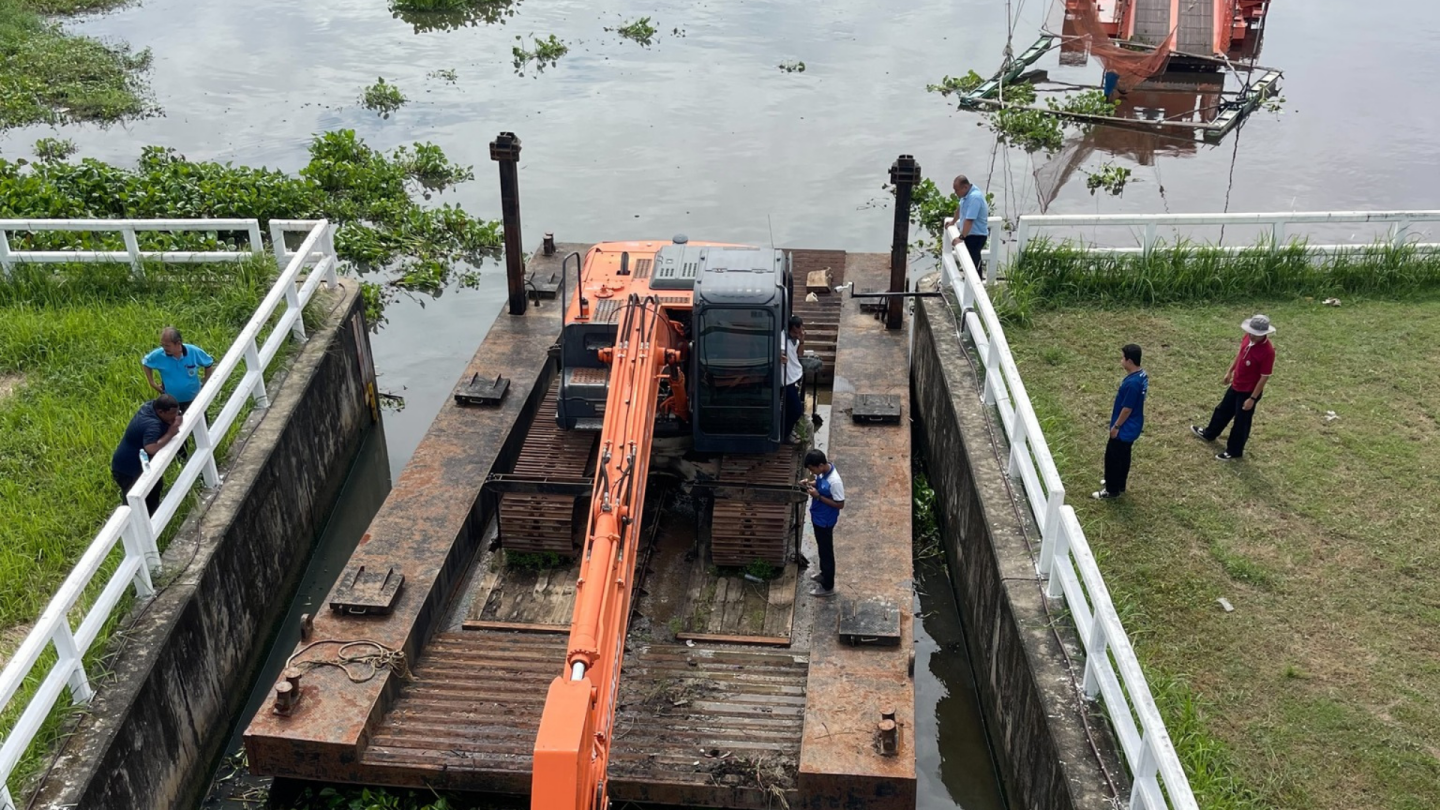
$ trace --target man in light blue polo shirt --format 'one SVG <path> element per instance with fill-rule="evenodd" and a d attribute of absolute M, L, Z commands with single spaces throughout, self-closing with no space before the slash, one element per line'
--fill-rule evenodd
<path fill-rule="evenodd" d="M 185 413 L 198 394 L 214 361 L 204 350 L 192 344 L 183 343 L 180 331 L 171 325 L 161 331 L 160 340 L 161 346 L 147 354 L 141 362 L 149 385 L 158 393 L 171 395 L 177 400 L 181 413 Z M 159 376 L 159 382 L 155 379 L 156 372 Z"/>
<path fill-rule="evenodd" d="M 952 246 L 963 241 L 980 278 L 985 279 L 985 270 L 981 260 L 981 253 L 988 239 L 988 226 L 989 210 L 984 191 L 972 185 L 965 175 L 958 175 L 953 181 L 953 189 L 959 200 L 954 221 L 959 227 L 960 237 L 952 242 Z"/>

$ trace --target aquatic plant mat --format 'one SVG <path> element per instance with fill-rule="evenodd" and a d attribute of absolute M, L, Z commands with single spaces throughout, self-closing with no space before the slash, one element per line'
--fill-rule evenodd
<path fill-rule="evenodd" d="M 1067 488 L 1148 675 L 1202 808 L 1432 808 L 1440 805 L 1440 561 L 1440 322 L 1440 293 L 1397 302 L 1340 296 L 1339 307 L 1299 296 L 1222 305 L 1104 308 L 1079 306 L 1035 313 L 1029 328 L 1009 327 L 1007 334 Z M 1198 441 L 1188 425 L 1204 424 L 1224 390 L 1221 379 L 1241 340 L 1238 322 L 1259 310 L 1277 325 L 1278 366 L 1260 404 L 1244 461 L 1225 464 L 1213 458 L 1224 446 Z M 1121 345 L 1140 343 L 1151 380 L 1144 435 L 1136 443 L 1128 493 L 1115 502 L 1094 502 L 1087 496 L 1099 487 L 1110 406 L 1121 377 Z M 1047 294 L 1066 296 L 1069 282 L 1055 282 Z"/>

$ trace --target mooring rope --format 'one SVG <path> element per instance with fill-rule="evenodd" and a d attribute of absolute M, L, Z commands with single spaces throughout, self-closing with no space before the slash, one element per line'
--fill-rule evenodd
<path fill-rule="evenodd" d="M 310 643 L 287 658 L 285 669 L 298 668 L 303 672 L 322 667 L 331 666 L 341 669 L 352 683 L 364 683 L 374 678 L 382 670 L 392 671 L 402 679 L 409 680 L 413 677 L 409 671 L 406 654 L 402 651 L 369 639 L 345 640 L 325 639 Z M 297 661 L 300 656 L 314 648 L 329 644 L 339 645 L 333 658 L 322 658 Z"/>

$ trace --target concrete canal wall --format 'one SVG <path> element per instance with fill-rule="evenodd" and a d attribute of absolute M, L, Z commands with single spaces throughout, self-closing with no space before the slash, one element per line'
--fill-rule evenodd
<path fill-rule="evenodd" d="M 137 608 L 109 666 L 114 676 L 98 683 L 97 697 L 39 788 L 33 807 L 95 810 L 193 807 L 205 790 L 210 765 L 216 760 L 249 693 L 246 687 L 265 660 L 266 646 L 300 579 L 365 432 L 372 426 L 374 371 L 358 282 L 344 278 L 338 291 L 315 299 L 324 321 L 292 359 L 281 380 L 269 384 L 271 407 L 248 421 L 230 454 L 222 485 L 207 508 L 196 509 L 167 549 L 154 600 Z"/>
<path fill-rule="evenodd" d="M 965 630 L 987 726 L 1012 808 L 1109 810 L 1114 793 L 1106 777 L 1124 774 L 1111 752 L 1116 751 L 1101 713 L 1092 711 L 1088 729 L 1082 712 L 1096 708 L 1081 701 L 1066 661 L 1066 644 L 1073 659 L 1082 662 L 1077 647 L 1053 630 L 1026 537 L 1027 528 L 1014 505 L 1002 461 L 1009 448 L 1002 447 L 998 456 L 981 402 L 975 368 L 968 361 L 945 303 L 936 299 L 917 299 L 911 383 L 916 423 L 915 447 L 926 459 L 928 478 L 935 492 L 953 587 L 965 618 Z M 1057 614 L 1053 623 L 1059 629 L 1066 624 Z"/>

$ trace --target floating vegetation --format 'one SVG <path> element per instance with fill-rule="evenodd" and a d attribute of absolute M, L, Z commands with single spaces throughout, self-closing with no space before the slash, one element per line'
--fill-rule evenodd
<path fill-rule="evenodd" d="M 787 73 L 804 73 L 807 67 L 803 61 L 787 60 L 778 65 L 779 69 Z"/>
<path fill-rule="evenodd" d="M 522 41 L 522 45 L 517 45 L 512 48 L 514 70 L 520 75 L 524 75 L 525 69 L 533 63 L 537 72 L 543 72 L 545 68 L 554 66 L 558 59 L 567 53 L 570 48 L 552 34 L 544 39 L 532 38 L 532 48 L 528 50 L 523 47 L 522 37 L 516 36 L 516 41 Z"/>
<path fill-rule="evenodd" d="M 1086 185 L 1092 196 L 1099 190 L 1103 190 L 1113 196 L 1120 196 L 1132 174 L 1130 169 L 1107 162 L 1101 166 L 1100 171 L 1095 173 L 1086 172 L 1087 176 Z"/>
<path fill-rule="evenodd" d="M 453 30 L 477 25 L 503 23 L 505 18 L 514 16 L 519 0 L 391 0 L 390 7 L 393 16 L 411 25 L 416 33 Z"/>
<path fill-rule="evenodd" d="M 360 99 L 362 106 L 381 115 L 382 118 L 388 119 L 391 114 L 409 101 L 396 86 L 388 83 L 380 76 L 375 84 L 365 88 Z"/>
<path fill-rule="evenodd" d="M 40 161 L 58 161 L 67 159 L 77 152 L 77 147 L 72 139 L 47 138 L 38 139 L 33 146 L 33 152 Z"/>
<path fill-rule="evenodd" d="M 103 0 L 0 0 L 0 129 L 37 124 L 59 124 L 78 121 L 112 122 L 154 114 L 158 110 L 148 98 L 148 92 L 141 74 L 151 66 L 151 52 L 147 49 L 132 53 L 128 46 L 102 43 L 96 39 L 68 34 L 58 24 L 41 19 L 38 13 L 70 13 L 109 7 L 115 3 Z"/>
<path fill-rule="evenodd" d="M 435 79 L 444 81 L 450 84 L 455 84 L 458 78 L 458 74 L 456 70 L 452 69 L 439 69 L 427 73 L 427 78 Z"/>
<path fill-rule="evenodd" d="M 652 19 L 647 16 L 613 29 L 609 28 L 604 30 L 616 32 L 620 37 L 630 40 L 647 47 L 651 45 L 658 32 L 658 28 L 652 23 Z"/>
<path fill-rule="evenodd" d="M 310 146 L 310 161 L 297 175 L 212 162 L 192 162 L 170 149 L 147 146 L 135 168 L 119 167 L 88 159 L 75 163 L 56 159 L 24 165 L 0 159 L 0 218 L 257 218 L 263 226 L 271 219 L 329 219 L 337 223 L 336 246 L 341 257 L 367 270 L 385 268 L 397 280 L 410 275 L 409 286 L 431 288 L 436 266 L 443 284 L 455 265 L 476 264 L 501 243 L 499 223 L 473 217 L 457 206 L 421 207 L 418 200 L 473 178 L 472 168 L 451 163 L 439 147 L 425 142 L 397 148 L 388 154 L 369 147 L 349 129 L 319 135 Z M 11 236 L 15 250 L 123 249 L 119 235 L 51 232 Z M 142 250 L 217 249 L 213 237 L 156 232 L 139 234 Z M 382 296 L 372 292 L 366 302 L 383 303 Z"/>
<path fill-rule="evenodd" d="M 946 98 L 952 94 L 962 96 L 976 89 L 986 80 L 972 69 L 967 74 L 961 77 L 955 77 L 945 76 L 939 84 L 927 84 L 927 92 L 937 92 Z"/>

